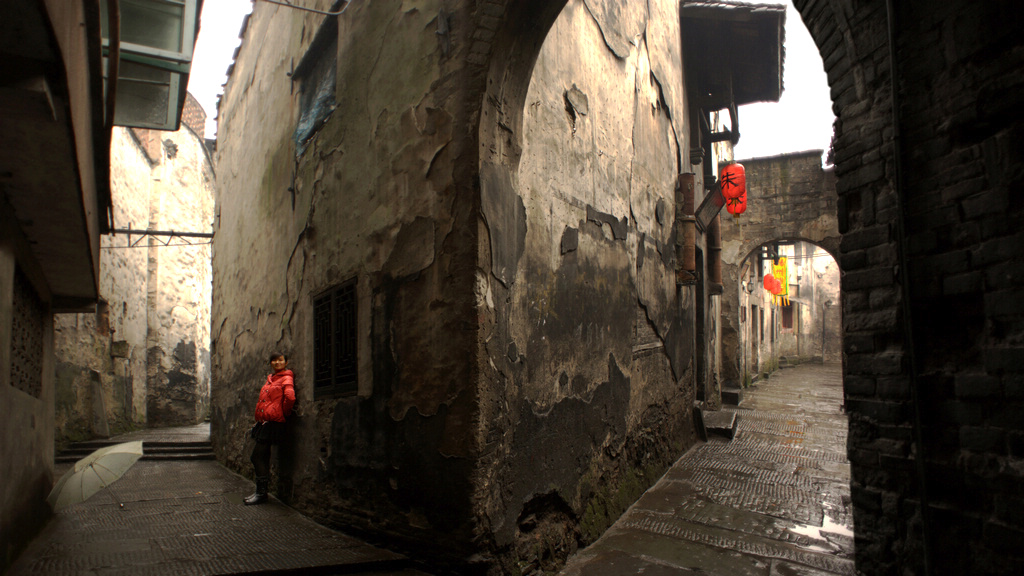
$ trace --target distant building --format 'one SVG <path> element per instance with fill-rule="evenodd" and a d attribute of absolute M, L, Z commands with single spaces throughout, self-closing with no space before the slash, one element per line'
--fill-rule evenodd
<path fill-rule="evenodd" d="M 113 129 L 111 168 L 115 228 L 122 232 L 102 236 L 99 303 L 94 313 L 55 315 L 56 385 L 56 438 L 58 443 L 113 435 L 134 427 L 195 424 L 206 417 L 209 397 L 209 318 L 211 283 L 209 238 L 160 235 L 146 236 L 144 231 L 161 232 L 209 233 L 213 224 L 214 169 L 204 141 L 205 112 L 190 94 L 184 107 L 181 129 L 173 132 L 117 127 Z"/>
<path fill-rule="evenodd" d="M 740 364 L 742 384 L 746 385 L 782 366 L 806 362 L 840 362 L 841 356 L 840 272 L 836 261 L 827 251 L 811 243 L 802 241 L 776 241 L 760 247 L 742 262 L 739 286 Z M 786 296 L 776 296 L 764 288 L 765 275 L 779 278 L 787 287 Z M 786 278 L 777 273 L 785 258 Z"/>

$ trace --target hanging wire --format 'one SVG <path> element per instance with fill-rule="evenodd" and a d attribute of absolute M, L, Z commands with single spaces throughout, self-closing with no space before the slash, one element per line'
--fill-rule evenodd
<path fill-rule="evenodd" d="M 324 15 L 331 16 L 337 16 L 343 13 L 349 2 L 344 2 L 342 8 L 336 11 L 324 11 L 291 4 L 285 0 L 261 0 L 261 1 L 273 4 Z"/>

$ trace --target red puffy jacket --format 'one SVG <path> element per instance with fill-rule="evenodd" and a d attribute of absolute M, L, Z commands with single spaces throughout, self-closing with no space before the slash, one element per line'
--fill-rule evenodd
<path fill-rule="evenodd" d="M 290 415 L 295 401 L 294 384 L 294 376 L 292 370 L 286 369 L 267 376 L 267 380 L 261 389 L 259 398 L 255 410 L 255 421 L 260 422 L 274 421 L 279 422 L 285 422 L 285 418 Z"/>

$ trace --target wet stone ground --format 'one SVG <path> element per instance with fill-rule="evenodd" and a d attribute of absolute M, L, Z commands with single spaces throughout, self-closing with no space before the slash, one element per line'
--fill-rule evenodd
<path fill-rule="evenodd" d="M 817 364 L 784 368 L 746 391 L 736 412 L 737 422 L 734 439 L 713 435 L 680 458 L 654 487 L 643 496 L 599 540 L 569 560 L 563 576 L 668 575 L 680 574 L 785 576 L 854 575 L 853 521 L 849 487 L 850 470 L 846 455 L 847 419 L 842 410 L 842 377 L 840 364 Z"/>

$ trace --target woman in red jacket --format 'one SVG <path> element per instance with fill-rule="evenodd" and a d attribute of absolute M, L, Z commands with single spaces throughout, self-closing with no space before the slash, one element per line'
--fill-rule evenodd
<path fill-rule="evenodd" d="M 270 356 L 270 363 L 274 373 L 267 376 L 266 383 L 262 386 L 255 410 L 256 423 L 250 433 L 256 443 L 251 455 L 251 461 L 254 467 L 256 492 L 244 500 L 247 505 L 260 504 L 267 501 L 270 475 L 271 446 L 279 443 L 284 435 L 286 417 L 290 415 L 295 401 L 293 372 L 287 368 L 288 360 L 284 354 L 275 353 Z"/>

